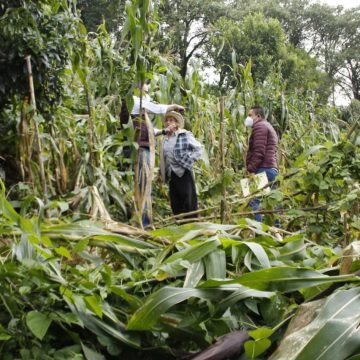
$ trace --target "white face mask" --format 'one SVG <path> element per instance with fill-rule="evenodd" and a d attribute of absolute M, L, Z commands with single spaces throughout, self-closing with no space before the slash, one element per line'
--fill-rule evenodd
<path fill-rule="evenodd" d="M 246 116 L 245 123 L 244 121 L 246 127 L 250 127 L 250 129 L 253 125 L 253 118 L 248 116 L 247 118 Z"/>

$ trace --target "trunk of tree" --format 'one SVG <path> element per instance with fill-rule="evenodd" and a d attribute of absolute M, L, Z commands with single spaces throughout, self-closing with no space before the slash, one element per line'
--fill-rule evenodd
<path fill-rule="evenodd" d="M 186 56 L 183 60 L 182 58 L 181 70 L 180 68 L 180 74 L 183 79 L 185 79 L 187 72 L 187 66 L 188 62 L 186 58 Z"/>

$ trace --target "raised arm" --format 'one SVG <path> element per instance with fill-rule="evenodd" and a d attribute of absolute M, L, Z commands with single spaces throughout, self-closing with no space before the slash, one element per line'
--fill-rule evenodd
<path fill-rule="evenodd" d="M 184 107 L 181 106 L 176 104 L 164 105 L 166 104 L 157 104 L 151 101 L 144 98 L 142 100 L 142 105 L 143 109 L 144 109 L 150 113 L 155 114 L 164 114 L 167 112 L 175 110 L 178 111 L 184 111 Z M 133 97 L 134 101 L 134 108 L 133 106 L 132 114 L 140 114 L 140 98 L 136 96 Z"/>

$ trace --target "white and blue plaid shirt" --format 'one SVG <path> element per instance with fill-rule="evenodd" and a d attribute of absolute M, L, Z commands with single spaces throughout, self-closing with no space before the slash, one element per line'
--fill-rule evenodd
<path fill-rule="evenodd" d="M 196 140 L 191 132 L 186 132 L 184 133 L 180 133 L 177 137 L 177 141 L 174 148 L 174 157 L 177 162 L 184 168 L 190 170 L 192 169 L 192 166 L 195 161 L 201 158 L 202 154 L 202 145 Z"/>
<path fill-rule="evenodd" d="M 197 141 L 191 132 L 180 129 L 173 136 L 168 139 L 165 138 L 163 144 L 163 150 L 160 157 L 163 158 L 164 162 L 162 171 L 162 175 L 166 175 L 167 179 L 173 170 L 180 178 L 184 173 L 185 169 L 191 170 L 194 162 L 201 158 L 203 149 L 203 147 L 201 143 Z"/>

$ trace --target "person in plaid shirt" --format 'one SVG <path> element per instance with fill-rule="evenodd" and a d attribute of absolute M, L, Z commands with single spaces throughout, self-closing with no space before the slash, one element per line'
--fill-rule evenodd
<path fill-rule="evenodd" d="M 166 136 L 164 136 L 160 152 L 160 170 L 163 181 L 169 183 L 169 192 L 171 208 L 174 215 L 185 213 L 197 210 L 198 206 L 194 175 L 192 169 L 194 162 L 200 159 L 202 155 L 203 148 L 202 144 L 198 142 L 190 131 L 183 129 L 184 121 L 182 115 L 174 111 L 170 111 L 165 114 L 164 120 L 166 129 L 165 130 Z"/>

